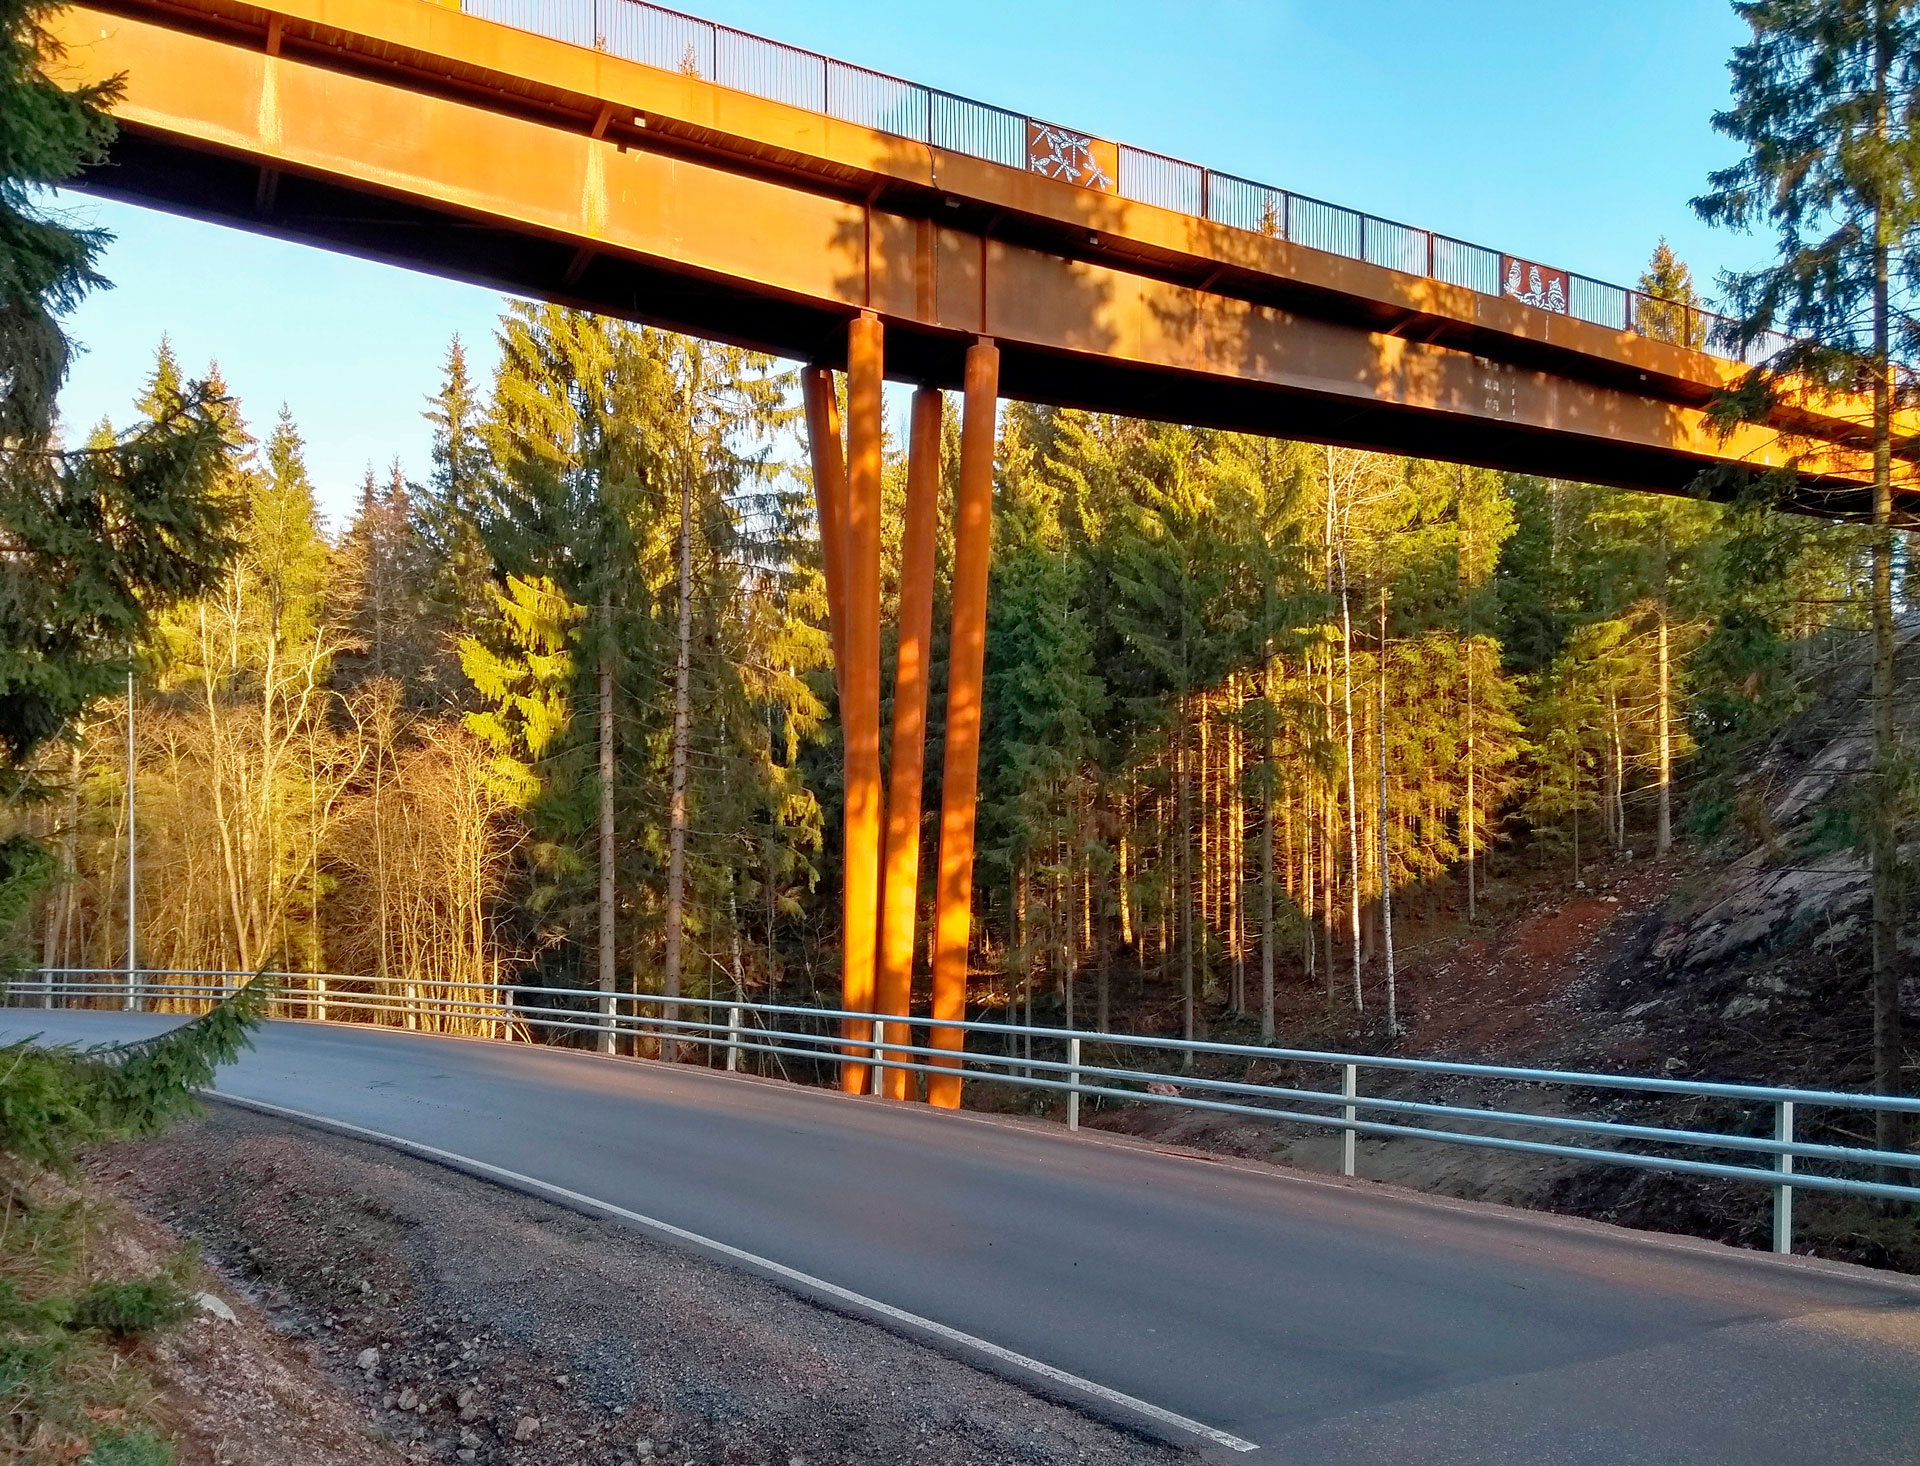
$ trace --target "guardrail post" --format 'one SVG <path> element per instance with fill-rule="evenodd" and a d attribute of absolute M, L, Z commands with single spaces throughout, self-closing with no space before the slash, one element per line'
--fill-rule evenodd
<path fill-rule="evenodd" d="M 1068 1128 L 1071 1133 L 1079 1129 L 1081 1039 L 1073 1036 L 1068 1042 L 1069 1081 L 1070 1085 L 1068 1101 Z"/>
<path fill-rule="evenodd" d="M 1343 1118 L 1346 1123 L 1342 1139 L 1342 1175 L 1352 1178 L 1356 1173 L 1356 1131 L 1352 1128 L 1357 1116 L 1357 1106 L 1349 1104 L 1343 1106 Z M 1343 1096 L 1349 1099 L 1357 1097 L 1357 1064 L 1343 1064 Z"/>
<path fill-rule="evenodd" d="M 1785 1184 L 1774 1187 L 1773 1250 L 1778 1254 L 1790 1254 L 1793 1249 L 1793 1186 Z M 1784 1145 L 1792 1143 L 1794 1127 L 1794 1101 L 1782 1100 L 1776 1104 L 1775 1139 Z M 1778 1155 L 1776 1169 L 1784 1176 L 1791 1176 L 1794 1168 L 1794 1156 L 1784 1151 Z"/>
<path fill-rule="evenodd" d="M 742 1009 L 736 1005 L 729 1008 L 729 1017 L 728 1044 L 725 1066 L 726 1072 L 737 1072 L 740 1058 L 740 1030 Z"/>

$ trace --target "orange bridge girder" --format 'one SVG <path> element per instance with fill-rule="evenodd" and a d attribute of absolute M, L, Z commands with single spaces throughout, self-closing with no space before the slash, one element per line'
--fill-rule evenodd
<path fill-rule="evenodd" d="M 1746 426 L 1722 438 L 1703 410 L 1740 369 L 1701 353 L 965 156 L 413 0 L 109 0 L 60 12 L 51 22 L 77 78 L 126 73 L 122 141 L 86 186 L 176 210 L 816 361 L 842 362 L 847 321 L 871 310 L 887 329 L 889 367 L 904 378 L 957 388 L 970 340 L 998 341 L 1003 395 L 1644 488 L 1681 490 L 1707 465 L 1775 466 L 1790 453 L 1774 429 Z M 1837 448 L 1820 465 L 1837 486 L 1866 482 L 1865 458 Z M 1857 438 L 1857 414 L 1795 421 Z"/>

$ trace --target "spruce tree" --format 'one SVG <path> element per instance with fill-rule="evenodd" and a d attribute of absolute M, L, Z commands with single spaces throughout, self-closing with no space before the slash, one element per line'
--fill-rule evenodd
<path fill-rule="evenodd" d="M 76 230 L 39 207 L 44 191 L 101 159 L 113 129 L 104 109 L 120 92 L 117 81 L 67 90 L 47 74 L 61 53 L 41 22 L 49 7 L 26 0 L 0 3 L 0 539 L 8 548 L 0 573 L 0 798 L 15 802 L 33 791 L 28 761 L 92 702 L 119 689 L 157 611 L 210 585 L 234 547 L 214 491 L 227 459 L 217 390 L 168 382 L 160 411 L 125 435 L 67 453 L 54 438 L 54 401 L 70 356 L 60 318 L 101 281 L 95 264 L 107 238 L 97 231 Z M 0 886 L 19 891 L 45 877 L 47 863 L 17 840 L 0 868 Z"/>
<path fill-rule="evenodd" d="M 1130 494 L 1114 515 L 1108 548 L 1109 615 L 1133 665 L 1133 691 L 1148 700 L 1135 706 L 1163 720 L 1160 732 L 1171 747 L 1174 817 L 1172 836 L 1184 1035 L 1195 1038 L 1203 951 L 1198 930 L 1194 838 L 1195 826 L 1198 696 L 1224 674 L 1244 633 L 1244 611 L 1230 595 L 1237 552 L 1215 498 L 1210 434 L 1191 429 L 1148 425 L 1126 460 L 1120 480 Z"/>
<path fill-rule="evenodd" d="M 1872 869 L 1875 1089 L 1896 1094 L 1902 1087 L 1899 926 L 1902 891 L 1898 837 L 1889 813 L 1899 805 L 1893 598 L 1894 516 L 1893 412 L 1902 389 L 1894 365 L 1920 355 L 1920 7 L 1911 0 L 1742 0 L 1734 7 L 1751 32 L 1732 57 L 1733 105 L 1713 118 L 1716 129 L 1741 146 L 1746 156 L 1710 176 L 1710 189 L 1694 206 L 1708 222 L 1771 231 L 1777 244 L 1774 264 L 1725 277 L 1722 288 L 1737 318 L 1730 343 L 1766 356 L 1726 406 L 1727 412 L 1763 417 L 1774 402 L 1797 391 L 1870 395 L 1872 567 L 1874 792 L 1865 800 L 1867 853 Z M 1893 1112 L 1881 1112 L 1876 1126 L 1879 1146 L 1898 1149 L 1904 1126 Z"/>
<path fill-rule="evenodd" d="M 982 825 L 992 860 L 1011 878 L 1034 882 L 1042 898 L 1030 904 L 1035 917 L 1024 934 L 1028 953 L 1046 955 L 1049 967 L 1066 944 L 1089 836 L 1084 815 L 1090 793 L 1086 778 L 1097 757 L 1094 739 L 1107 691 L 1094 666 L 1080 561 L 1067 553 L 1057 494 L 1038 463 L 1039 444 L 1047 435 L 1046 412 L 1018 407 L 1009 411 L 1002 449 L 1003 467 L 992 557 L 993 598 L 988 609 L 985 703 L 989 714 L 982 739 L 993 755 L 983 770 Z M 1072 973 L 1059 962 L 1063 994 L 1072 1007 Z"/>
<path fill-rule="evenodd" d="M 429 562 L 429 593 L 443 625 L 456 640 L 462 629 L 487 614 L 492 564 L 479 530 L 490 501 L 493 476 L 483 433 L 485 407 L 469 375 L 464 347 L 457 334 L 450 343 L 441 388 L 431 399 L 424 415 L 433 428 L 431 476 L 413 500 L 414 521 Z"/>
<path fill-rule="evenodd" d="M 435 596 L 437 555 L 424 537 L 414 506 L 414 491 L 396 459 L 382 481 L 369 464 L 363 481 L 358 509 L 337 554 L 336 613 L 351 636 L 334 682 L 343 691 L 368 682 L 391 681 L 405 706 L 419 711 L 443 706 L 458 697 L 454 607 Z M 270 466 L 275 457 L 275 439 L 266 446 Z"/>
<path fill-rule="evenodd" d="M 593 926 L 596 984 L 612 1000 L 617 911 L 624 897 L 637 915 L 632 967 L 638 984 L 654 932 L 664 936 L 659 986 L 671 997 L 680 981 L 674 937 L 739 906 L 749 864 L 775 882 L 796 868 L 787 855 L 754 860 L 746 843 L 702 834 L 702 807 L 753 807 L 771 829 L 809 818 L 776 787 L 788 782 L 771 757 L 774 725 L 818 716 L 800 673 L 809 669 L 791 632 L 782 579 L 793 555 L 793 505 L 773 490 L 766 441 L 786 416 L 780 380 L 766 358 L 552 307 L 516 307 L 502 328 L 503 360 L 483 430 L 489 471 L 479 525 L 498 572 L 548 580 L 587 614 L 570 633 L 580 687 L 571 705 L 596 711 L 591 734 L 583 717 L 557 740 L 532 812 L 540 838 L 532 847 L 565 890 L 547 909 L 547 946 L 568 948 L 578 927 Z M 591 870 L 599 878 L 588 893 L 577 878 Z M 751 616 L 738 608 L 754 590 Z"/>
<path fill-rule="evenodd" d="M 1694 287 L 1691 271 L 1663 237 L 1659 241 L 1636 286 L 1643 299 L 1638 304 L 1635 323 L 1641 335 L 1698 350 L 1707 344 L 1707 326 L 1702 304 Z"/>
<path fill-rule="evenodd" d="M 71 228 L 37 208 L 41 192 L 102 158 L 113 129 L 104 109 L 119 93 L 118 82 L 65 90 L 46 73 L 60 53 L 40 22 L 50 6 L 0 0 L 0 545 L 0 799 L 17 808 L 39 794 L 30 761 L 94 701 L 119 689 L 158 612 L 214 583 L 233 549 L 216 491 L 229 455 L 216 389 L 165 382 L 153 415 L 124 435 L 65 452 L 54 439 L 54 404 L 70 355 L 60 317 L 101 280 L 95 266 L 105 235 Z M 30 1225 L 16 1215 L 32 1205 L 25 1184 L 38 1167 L 70 1168 L 78 1146 L 109 1136 L 150 1132 L 191 1105 L 195 1090 L 238 1051 L 259 1011 L 259 994 L 249 991 L 207 1017 L 143 1044 L 88 1056 L 17 1044 L 0 1051 L 0 1245 L 11 1255 L 31 1231 L 53 1236 L 56 1257 L 81 1251 L 84 1239 L 59 1235 L 79 1222 L 78 1207 Z M 0 1257 L 13 1307 L 8 1320 L 8 1444 L 32 1454 L 42 1445 L 41 1429 L 95 1433 L 102 1459 L 120 1433 L 81 1415 L 69 1380 L 63 1327 L 80 1299 L 30 1299 L 20 1282 L 46 1261 Z M 37 840 L 19 834 L 0 841 L 0 979 L 23 961 L 22 916 L 55 864 Z M 156 1286 L 147 1296 L 182 1301 Z"/>
<path fill-rule="evenodd" d="M 0 444 L 35 443 L 45 438 L 53 418 L 55 397 L 66 375 L 71 350 L 60 320 L 87 293 L 105 283 L 96 264 L 109 239 L 102 231 L 77 229 L 38 206 L 41 194 L 104 159 L 114 128 L 106 111 L 124 90 L 119 77 L 81 88 L 64 88 L 47 73 L 65 54 L 42 22 L 57 7 L 38 0 L 6 0 L 0 7 L 0 363 Z"/>

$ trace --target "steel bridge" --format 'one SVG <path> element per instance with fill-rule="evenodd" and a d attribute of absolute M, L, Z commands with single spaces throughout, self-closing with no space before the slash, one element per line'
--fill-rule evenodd
<path fill-rule="evenodd" d="M 1816 491 L 1857 495 L 1870 476 L 1858 403 L 1818 399 L 1723 434 L 1707 421 L 1708 404 L 1747 369 L 1710 349 L 1724 322 L 1565 270 L 1222 174 L 630 0 L 87 0 L 50 21 L 76 79 L 125 74 L 118 143 L 85 186 L 150 205 L 801 359 L 846 754 L 845 1008 L 905 1015 L 914 935 L 943 388 L 964 390 L 933 970 L 933 1045 L 961 1047 L 969 930 L 996 402 L 1004 396 L 1672 492 L 1718 464 L 1749 471 L 1801 461 Z M 901 620 L 890 791 L 881 790 L 879 538 L 883 377 L 918 382 L 911 437 Z M 844 1083 L 863 1090 L 871 1080 L 850 1019 Z M 930 1078 L 932 1102 L 958 1104 L 958 1069 Z M 830 373 L 848 372 L 844 436 Z M 884 1084 L 904 1095 L 906 1073 L 889 1065 Z"/>

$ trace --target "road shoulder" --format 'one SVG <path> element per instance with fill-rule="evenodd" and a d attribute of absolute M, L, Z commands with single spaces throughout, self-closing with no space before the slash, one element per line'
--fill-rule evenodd
<path fill-rule="evenodd" d="M 96 1173 L 144 1212 L 203 1244 L 207 1259 L 362 1405 L 370 1426 L 418 1459 L 543 1465 L 644 1460 L 860 1466 L 908 1457 L 982 1466 L 1018 1461 L 1169 1463 L 1179 1454 L 865 1322 L 816 1307 L 776 1286 L 603 1222 L 371 1145 L 219 1105 L 198 1123 L 101 1156 Z"/>

